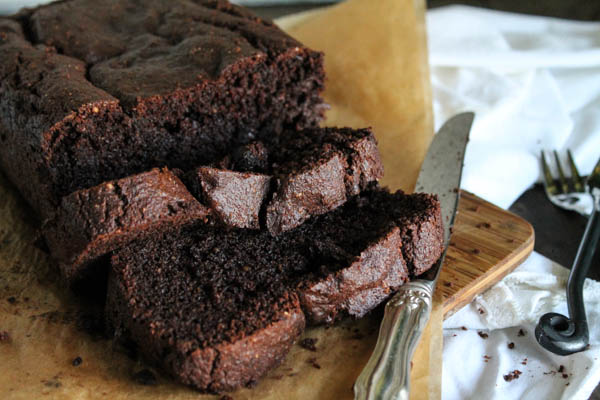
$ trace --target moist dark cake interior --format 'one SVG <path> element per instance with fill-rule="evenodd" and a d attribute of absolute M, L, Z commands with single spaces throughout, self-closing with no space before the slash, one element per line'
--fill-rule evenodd
<path fill-rule="evenodd" d="M 324 78 L 322 54 L 306 48 L 271 23 L 258 18 L 246 10 L 225 1 L 197 0 L 150 0 L 142 2 L 131 0 L 72 0 L 50 4 L 0 20 L 0 165 L 41 217 L 47 217 L 63 196 L 104 182 L 163 166 L 187 170 L 219 160 L 233 148 L 256 139 L 268 138 L 283 131 L 315 126 L 323 118 L 324 106 L 320 96 Z"/>
<path fill-rule="evenodd" d="M 96 277 L 110 267 L 106 308 L 107 322 L 117 337 L 133 338 L 145 355 L 181 381 L 207 391 L 228 390 L 254 382 L 281 361 L 307 324 L 331 323 L 344 315 L 360 317 L 378 305 L 410 278 L 430 268 L 442 252 L 442 223 L 437 198 L 424 194 L 390 193 L 375 183 L 384 174 L 373 134 L 369 129 L 317 128 L 326 107 L 320 95 L 324 82 L 323 55 L 303 46 L 272 24 L 224 0 L 63 0 L 0 19 L 0 166 L 44 222 L 45 239 L 66 280 L 104 282 Z"/>
<path fill-rule="evenodd" d="M 300 225 L 310 217 L 331 211 L 383 176 L 383 166 L 378 152 L 375 138 L 370 129 L 330 128 L 313 128 L 300 131 L 286 131 L 265 141 L 256 141 L 237 148 L 214 167 L 202 167 L 187 174 L 186 181 L 195 195 L 217 211 L 226 224 L 241 228 L 257 228 L 264 225 L 274 236 Z M 259 221 L 260 212 L 264 212 L 264 221 Z"/>
<path fill-rule="evenodd" d="M 346 128 L 314 128 L 296 132 L 286 132 L 278 141 L 271 140 L 266 145 L 261 141 L 255 141 L 235 149 L 214 167 L 203 166 L 187 173 L 179 170 L 157 169 L 111 181 L 86 189 L 82 189 L 63 197 L 53 216 L 46 221 L 42 231 L 53 258 L 58 262 L 64 277 L 72 284 L 84 276 L 93 279 L 95 274 L 102 274 L 107 269 L 94 263 L 97 259 L 139 237 L 167 228 L 204 220 L 209 213 L 217 215 L 221 223 L 233 227 L 257 229 L 267 227 L 273 235 L 300 225 L 306 218 L 332 210 L 344 202 L 353 194 L 379 178 L 383 171 L 374 137 L 369 129 L 354 130 Z M 297 155 L 295 149 L 306 149 Z M 247 168 L 258 172 L 243 172 Z M 178 176 L 184 178 L 185 186 Z"/>
<path fill-rule="evenodd" d="M 198 202 L 174 173 L 163 168 L 104 183 L 89 189 L 80 190 L 64 197 L 53 218 L 47 221 L 42 228 L 46 244 L 59 267 L 63 277 L 71 286 L 83 284 L 82 280 L 93 280 L 106 274 L 106 265 L 97 262 L 106 254 L 123 246 L 134 240 L 157 232 L 191 223 L 205 220 L 210 213 L 209 209 Z"/>
<path fill-rule="evenodd" d="M 264 351 L 262 345 L 255 347 L 246 339 L 258 335 L 273 341 L 272 347 L 285 353 L 288 345 L 302 332 L 300 320 L 312 323 L 331 323 L 342 315 L 362 316 L 386 298 L 409 278 L 403 250 L 412 251 L 406 242 L 415 238 L 408 230 L 430 231 L 420 238 L 432 240 L 417 245 L 429 247 L 429 254 L 406 254 L 417 264 L 421 259 L 436 258 L 441 254 L 440 225 L 431 223 L 439 219 L 439 205 L 433 196 L 393 194 L 378 188 L 372 188 L 355 197 L 334 211 L 310 219 L 299 227 L 274 237 L 264 230 L 228 229 L 202 224 L 164 233 L 150 239 L 137 241 L 114 253 L 109 281 L 107 312 L 110 326 L 120 335 L 129 336 L 142 347 L 147 355 L 179 379 L 202 390 L 229 390 L 254 380 L 282 359 L 278 356 L 257 362 L 258 370 L 241 361 L 237 367 L 228 362 L 222 365 L 220 359 L 201 356 L 212 349 L 218 353 L 224 351 L 232 358 L 230 347 L 244 340 L 244 351 L 239 350 L 238 359 L 244 360 Z M 409 214 L 396 210 L 394 219 L 387 212 L 401 202 Z M 293 325 L 287 318 L 298 313 L 299 306 L 303 314 Z M 417 210 L 421 213 L 419 219 L 408 215 Z"/>

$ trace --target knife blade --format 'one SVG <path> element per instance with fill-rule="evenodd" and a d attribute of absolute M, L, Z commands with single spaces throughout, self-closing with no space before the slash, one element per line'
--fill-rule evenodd
<path fill-rule="evenodd" d="M 355 400 L 408 399 L 410 390 L 410 362 L 423 330 L 428 322 L 431 311 L 432 297 L 445 256 L 458 204 L 460 183 L 466 146 L 475 113 L 467 112 L 452 117 L 445 123 L 434 137 L 421 168 L 417 182 L 415 191 L 437 194 L 441 207 L 441 212 L 444 229 L 444 250 L 439 260 L 427 271 L 420 276 L 402 286 L 399 290 L 387 303 L 374 352 L 354 384 Z"/>

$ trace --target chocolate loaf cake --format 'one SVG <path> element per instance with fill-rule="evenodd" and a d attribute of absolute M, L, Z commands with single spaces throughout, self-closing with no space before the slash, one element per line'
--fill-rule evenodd
<path fill-rule="evenodd" d="M 64 277 L 72 284 L 96 276 L 110 264 L 106 309 L 107 324 L 116 336 L 132 338 L 148 358 L 185 383 L 206 391 L 222 391 L 253 383 L 281 361 L 307 324 L 332 323 L 343 316 L 362 317 L 411 278 L 429 269 L 442 253 L 442 223 L 437 198 L 424 194 L 390 193 L 376 185 L 384 173 L 373 133 L 368 129 L 318 128 L 326 107 L 320 95 L 324 82 L 323 55 L 303 46 L 270 23 L 224 0 L 63 0 L 0 19 L 0 166 L 41 218 L 45 240 Z"/>
<path fill-rule="evenodd" d="M 239 172 L 223 169 L 208 167 L 200 167 L 187 175 L 186 180 L 189 184 L 192 192 L 219 215 L 220 219 L 227 225 L 241 228 L 260 229 L 259 215 L 262 205 L 270 191 L 271 176 L 259 173 L 247 172 Z"/>
<path fill-rule="evenodd" d="M 44 225 L 42 229 L 47 244 L 64 277 L 71 285 L 94 274 L 94 262 L 100 257 L 127 244 L 135 239 L 151 234 L 158 230 L 170 229 L 192 221 L 205 220 L 210 210 L 199 203 L 175 175 L 166 169 L 154 169 L 148 172 L 109 182 L 87 189 L 79 190 L 63 198 L 55 216 Z"/>
<path fill-rule="evenodd" d="M 300 131 L 286 131 L 265 141 L 256 141 L 236 149 L 216 167 L 201 167 L 186 176 L 186 181 L 196 196 L 203 199 L 207 205 L 216 210 L 226 224 L 241 228 L 258 228 L 262 225 L 275 235 L 298 226 L 311 216 L 323 214 L 334 209 L 383 176 L 383 167 L 374 137 L 370 129 L 330 128 L 314 128 Z M 264 222 L 260 221 L 259 214 L 264 211 Z"/>
<path fill-rule="evenodd" d="M 303 330 L 305 322 L 296 294 L 289 291 L 284 282 L 267 276 L 277 262 L 284 261 L 285 255 L 270 241 L 257 239 L 264 236 L 250 230 L 243 232 L 208 229 L 203 225 L 196 230 L 185 230 L 177 234 L 165 234 L 151 240 L 139 242 L 117 252 L 112 259 L 113 265 L 109 280 L 106 314 L 116 336 L 125 335 L 134 339 L 144 354 L 179 380 L 203 390 L 216 391 L 229 390 L 256 380 L 283 360 L 289 348 Z M 247 247 L 242 247 L 244 234 L 248 235 Z"/>
<path fill-rule="evenodd" d="M 100 257 L 150 232 L 205 219 L 208 213 L 215 213 L 223 224 L 234 227 L 256 229 L 267 226 L 273 234 L 296 226 L 312 215 L 318 215 L 335 208 L 349 197 L 380 177 L 383 171 L 373 134 L 367 129 L 354 130 L 346 128 L 314 128 L 296 132 L 285 131 L 275 140 L 253 142 L 235 149 L 214 167 L 200 167 L 184 175 L 184 184 L 170 170 L 155 170 L 112 181 L 87 189 L 82 189 L 63 197 L 52 218 L 47 221 L 42 230 L 48 247 L 67 281 L 71 284 L 96 272 L 106 271 L 95 261 Z M 274 219 L 286 224 L 273 224 Z M 321 179 L 334 176 L 340 179 Z"/>
<path fill-rule="evenodd" d="M 320 96 L 324 78 L 322 54 L 306 48 L 271 23 L 258 18 L 245 9 L 220 0 L 66 0 L 24 11 L 14 16 L 0 19 L 0 166 L 41 217 L 48 217 L 63 197 L 75 191 L 162 166 L 186 170 L 220 160 L 232 149 L 257 139 L 267 139 L 284 131 L 316 126 L 322 118 L 325 107 Z"/>
<path fill-rule="evenodd" d="M 147 356 L 181 381 L 203 390 L 215 391 L 228 390 L 254 381 L 282 360 L 291 344 L 303 329 L 305 316 L 310 323 L 330 323 L 342 315 L 360 317 L 375 307 L 408 279 L 405 254 L 419 265 L 441 254 L 441 227 L 439 203 L 433 196 L 393 194 L 381 189 L 373 188 L 353 198 L 336 210 L 310 219 L 297 228 L 273 237 L 268 232 L 245 229 L 225 229 L 205 224 L 190 226 L 133 243 L 113 254 L 106 311 L 108 322 L 116 334 L 133 339 Z M 401 204 L 411 213 L 419 212 L 414 218 L 397 210 L 393 217 L 387 211 Z M 414 229 L 420 232 L 419 243 L 407 243 L 417 237 L 409 232 Z M 414 251 L 415 247 L 427 246 L 427 251 Z"/>
<path fill-rule="evenodd" d="M 430 268 L 441 255 L 443 250 L 443 229 L 440 206 L 436 196 L 422 193 L 407 195 L 400 191 L 393 194 L 372 184 L 370 188 L 334 211 L 309 220 L 299 227 L 289 232 L 290 236 L 310 238 L 301 252 L 316 255 L 311 264 L 319 269 L 319 275 L 314 269 L 303 274 L 298 284 L 300 300 L 308 320 L 313 323 L 332 323 L 341 313 L 361 317 L 381 302 L 410 277 L 423 273 Z"/>

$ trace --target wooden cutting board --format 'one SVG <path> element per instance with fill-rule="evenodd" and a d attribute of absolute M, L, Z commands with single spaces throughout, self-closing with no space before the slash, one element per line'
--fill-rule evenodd
<path fill-rule="evenodd" d="M 444 301 L 443 306 L 444 318 L 448 317 L 468 303 L 478 294 L 495 284 L 524 261 L 533 250 L 534 244 L 534 231 L 532 226 L 520 217 L 496 206 L 466 191 L 461 191 L 457 216 L 437 289 L 441 291 Z"/>

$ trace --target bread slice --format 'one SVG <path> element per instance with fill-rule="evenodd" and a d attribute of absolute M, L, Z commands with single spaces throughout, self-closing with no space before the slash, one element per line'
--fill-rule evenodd
<path fill-rule="evenodd" d="M 189 226 L 135 242 L 113 253 L 106 314 L 117 336 L 125 336 L 134 340 L 148 357 L 183 382 L 208 391 L 230 390 L 257 379 L 282 360 L 291 344 L 302 331 L 305 319 L 312 324 L 330 323 L 344 315 L 360 317 L 378 305 L 409 279 L 403 250 L 414 247 L 405 242 L 416 236 L 408 234 L 403 224 L 408 222 L 411 229 L 430 230 L 430 235 L 422 235 L 418 244 L 428 248 L 410 254 L 413 261 L 422 264 L 431 257 L 441 255 L 439 204 L 434 196 L 395 194 L 373 187 L 333 211 L 310 219 L 300 226 L 274 237 L 267 232 L 247 229 L 226 229 L 208 224 Z M 400 204 L 410 213 L 421 210 L 419 218 L 408 219 L 397 210 L 392 218 L 387 210 Z M 420 221 L 426 223 L 432 219 L 438 223 L 417 227 Z"/>
<path fill-rule="evenodd" d="M 97 270 L 106 267 L 95 263 L 100 257 L 133 241 L 159 231 L 183 225 L 192 221 L 204 220 L 210 211 L 194 198 L 180 180 L 168 169 L 153 169 L 144 173 L 109 182 L 87 189 L 77 191 L 63 198 L 56 215 L 45 224 L 42 229 L 46 243 L 66 280 L 73 286 L 82 280 L 106 272 Z"/>
<path fill-rule="evenodd" d="M 310 217 L 331 211 L 383 176 L 383 168 L 374 136 L 370 129 L 330 128 L 315 128 L 301 131 L 286 131 L 265 141 L 257 141 L 233 150 L 232 154 L 215 167 L 201 167 L 186 176 L 186 182 L 198 198 L 202 198 L 207 205 L 216 210 L 226 224 L 241 228 L 258 228 L 264 225 L 273 236 L 299 226 Z M 264 213 L 264 221 L 260 221 L 260 214 Z"/>
<path fill-rule="evenodd" d="M 187 173 L 174 171 L 185 178 L 183 184 L 173 171 L 163 168 L 104 183 L 94 187 L 77 191 L 62 198 L 61 204 L 42 229 L 47 245 L 67 281 L 72 284 L 84 277 L 93 277 L 95 273 L 105 273 L 105 268 L 96 261 L 104 255 L 138 238 L 161 229 L 168 229 L 196 221 L 204 221 L 209 212 L 217 215 L 222 224 L 240 228 L 258 229 L 267 226 L 273 234 L 299 225 L 312 215 L 318 215 L 337 207 L 356 191 L 377 180 L 382 174 L 382 168 L 374 137 L 368 129 L 356 130 L 337 128 L 315 129 L 287 133 L 275 142 L 256 141 L 236 148 L 216 166 L 203 166 Z M 324 173 L 339 176 L 338 180 L 316 179 Z M 301 145 L 306 150 L 294 156 L 296 148 Z M 335 165 L 334 172 L 322 166 Z M 273 224 L 275 218 L 285 224 Z M 285 136 L 293 137 L 284 141 Z"/>
<path fill-rule="evenodd" d="M 0 19 L 0 166 L 34 209 L 44 218 L 48 217 L 63 197 L 75 191 L 163 166 L 185 170 L 217 161 L 235 147 L 255 139 L 276 135 L 285 129 L 292 130 L 316 126 L 323 117 L 325 106 L 320 95 L 324 82 L 323 55 L 303 46 L 272 23 L 257 17 L 247 10 L 222 0 L 102 0 L 64 0 L 32 9 L 26 9 L 17 15 Z"/>
<path fill-rule="evenodd" d="M 209 244 L 200 242 L 206 236 L 185 237 L 181 235 L 161 237 L 161 245 L 153 246 L 151 241 L 117 252 L 112 259 L 113 266 L 109 280 L 106 316 L 117 337 L 126 336 L 133 338 L 145 356 L 182 382 L 203 390 L 216 392 L 231 389 L 253 382 L 282 361 L 290 347 L 303 330 L 305 322 L 297 297 L 282 284 L 271 280 L 264 284 L 257 280 L 258 276 L 238 266 L 239 256 L 235 261 L 222 259 L 225 253 L 206 254 L 201 251 Z M 249 257 L 248 264 L 256 261 Z"/>

